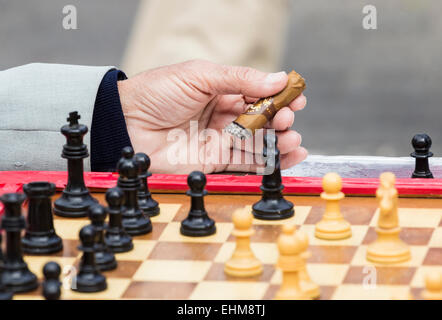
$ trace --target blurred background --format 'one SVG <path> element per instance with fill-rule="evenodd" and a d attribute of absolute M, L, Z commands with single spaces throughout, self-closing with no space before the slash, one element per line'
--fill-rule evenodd
<path fill-rule="evenodd" d="M 442 2 L 435 0 L 372 0 L 368 1 L 288 0 L 63 0 L 0 0 L 0 70 L 32 62 L 46 62 L 91 65 L 115 65 L 130 75 L 148 68 L 195 58 L 205 58 L 220 63 L 246 65 L 269 71 L 290 70 L 294 68 L 307 79 L 308 107 L 296 114 L 295 129 L 303 135 L 303 144 L 312 154 L 331 155 L 359 155 L 408 156 L 412 150 L 410 142 L 415 133 L 427 132 L 433 139 L 433 151 L 437 157 L 442 155 L 442 21 L 440 17 Z M 66 15 L 61 11 L 65 5 L 74 5 L 77 10 L 77 30 L 65 30 L 61 22 Z M 365 30 L 362 25 L 364 15 L 362 8 L 369 4 L 377 8 L 377 30 Z"/>

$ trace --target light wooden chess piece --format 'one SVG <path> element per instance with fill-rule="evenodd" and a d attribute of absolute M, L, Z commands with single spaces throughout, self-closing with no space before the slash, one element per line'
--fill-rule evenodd
<path fill-rule="evenodd" d="M 299 272 L 301 290 L 308 296 L 312 299 L 316 299 L 320 297 L 320 287 L 314 282 L 312 280 L 308 272 L 307 267 L 307 261 L 310 257 L 312 252 L 306 251 L 302 254 L 302 258 L 304 259 L 304 266 Z M 307 236 L 304 232 L 303 234 L 305 237 L 304 241 L 306 241 L 308 247 L 308 238 Z"/>
<path fill-rule="evenodd" d="M 279 258 L 278 262 L 278 266 L 282 271 L 282 281 L 281 286 L 275 297 L 278 300 L 307 300 L 311 298 L 301 289 L 300 271 L 305 267 L 305 261 L 302 255 L 307 250 L 308 243 L 304 240 L 306 236 L 302 234 L 295 233 L 295 225 L 284 225 L 282 232 L 278 239 Z"/>
<path fill-rule="evenodd" d="M 426 300 L 442 300 L 442 273 L 440 272 L 431 272 L 426 275 L 425 280 L 425 287 L 426 287 L 422 294 L 422 298 Z"/>
<path fill-rule="evenodd" d="M 339 240 L 348 238 L 352 236 L 352 230 L 349 222 L 345 220 L 340 211 L 339 201 L 345 197 L 341 191 L 342 189 L 342 178 L 336 173 L 329 173 L 324 176 L 322 183 L 324 192 L 321 194 L 321 198 L 326 201 L 326 205 L 325 212 L 321 221 L 316 224 L 315 235 L 318 238 L 326 240 Z"/>
<path fill-rule="evenodd" d="M 224 270 L 227 275 L 238 277 L 252 277 L 261 274 L 263 270 L 262 264 L 255 256 L 250 246 L 250 238 L 254 232 L 252 228 L 253 218 L 252 213 L 246 210 L 236 210 L 233 215 L 234 229 L 232 233 L 236 238 L 236 247 L 231 258 L 226 262 Z"/>
<path fill-rule="evenodd" d="M 395 185 L 395 175 L 389 171 L 380 175 L 380 186 L 378 189 L 376 194 L 379 202 L 379 211 L 380 211 L 378 223 L 376 230 L 378 237 L 367 249 L 367 260 L 377 263 L 390 264 L 398 263 L 407 261 L 411 259 L 411 253 L 408 245 L 401 240 L 399 235 L 401 230 L 399 226 L 398 205 L 398 194 Z"/>

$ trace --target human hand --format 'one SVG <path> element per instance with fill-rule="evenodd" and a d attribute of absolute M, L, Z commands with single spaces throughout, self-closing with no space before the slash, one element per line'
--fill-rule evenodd
<path fill-rule="evenodd" d="M 135 151 L 147 153 L 151 159 L 151 171 L 155 173 L 168 173 L 187 174 L 196 169 L 208 173 L 227 171 L 255 172 L 261 165 L 255 161 L 251 163 L 235 163 L 231 159 L 241 159 L 261 152 L 260 148 L 251 148 L 244 143 L 222 133 L 225 126 L 234 120 L 247 109 L 248 105 L 261 98 L 275 95 L 287 86 L 288 77 L 285 72 L 273 74 L 264 73 L 250 68 L 218 65 L 207 61 L 195 60 L 146 71 L 129 79 L 118 82 L 121 103 L 131 141 Z M 288 106 L 281 109 L 267 126 L 268 129 L 274 129 L 278 138 L 278 145 L 281 155 L 281 169 L 288 168 L 304 160 L 307 155 L 306 149 L 300 147 L 301 137 L 297 132 L 290 130 L 295 118 L 293 111 L 302 110 L 306 104 L 306 97 L 302 94 Z M 188 159 L 196 155 L 196 161 L 185 161 L 177 164 L 175 159 L 171 159 L 171 148 L 177 149 Z M 186 133 L 185 140 L 174 141 L 169 137 L 173 129 Z M 220 158 L 225 152 L 229 153 L 228 161 Z M 204 131 L 209 132 L 210 139 L 204 139 Z M 213 133 L 219 134 L 220 139 L 213 139 Z M 191 146 L 193 140 L 198 146 L 197 150 Z M 195 123 L 199 129 L 194 131 Z M 256 143 L 262 146 L 262 140 Z"/>

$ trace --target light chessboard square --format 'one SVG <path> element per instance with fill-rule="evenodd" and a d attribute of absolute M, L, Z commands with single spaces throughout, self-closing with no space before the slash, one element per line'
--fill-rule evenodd
<path fill-rule="evenodd" d="M 133 277 L 133 280 L 138 281 L 154 281 L 177 282 L 198 282 L 203 280 L 207 273 L 212 263 L 213 262 L 201 261 L 192 261 L 156 260 L 148 260 L 143 262 Z"/>
<path fill-rule="evenodd" d="M 233 228 L 233 224 L 229 223 L 216 223 L 216 234 L 206 237 L 190 237 L 182 235 L 180 232 L 181 222 L 170 222 L 166 227 L 158 241 L 180 242 L 187 242 L 210 243 L 222 243 L 226 241 L 230 235 Z"/>
<path fill-rule="evenodd" d="M 151 217 L 152 222 L 161 222 L 166 223 L 171 222 L 178 212 L 179 210 L 182 206 L 181 204 L 163 204 L 159 203 L 160 210 L 160 214 L 154 217 Z"/>
<path fill-rule="evenodd" d="M 263 282 L 231 282 L 209 281 L 205 281 L 198 284 L 190 297 L 191 300 L 261 300 L 270 284 Z"/>
<path fill-rule="evenodd" d="M 399 223 L 401 227 L 418 228 L 437 228 L 442 218 L 442 209 L 426 208 L 399 208 L 398 212 L 399 214 Z M 377 209 L 369 226 L 376 226 L 379 218 L 380 211 Z"/>

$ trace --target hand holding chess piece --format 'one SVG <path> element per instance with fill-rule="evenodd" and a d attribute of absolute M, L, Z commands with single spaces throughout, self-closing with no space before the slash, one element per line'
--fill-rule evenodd
<path fill-rule="evenodd" d="M 235 228 L 232 233 L 236 238 L 236 247 L 232 256 L 225 264 L 225 273 L 231 276 L 240 277 L 252 277 L 261 274 L 263 270 L 262 264 L 255 256 L 250 246 L 250 238 L 254 232 L 252 228 L 253 218 L 252 213 L 243 209 L 239 209 L 234 212 L 233 217 L 233 221 Z"/>
<path fill-rule="evenodd" d="M 379 218 L 376 230 L 378 236 L 377 240 L 370 244 L 367 250 L 367 260 L 377 263 L 390 264 L 398 263 L 407 261 L 411 259 L 410 247 L 401 240 L 399 235 L 401 230 L 399 226 L 398 205 L 398 194 L 395 185 L 395 175 L 389 171 L 380 175 L 380 186 L 378 189 L 376 194 L 379 201 Z"/>
<path fill-rule="evenodd" d="M 351 226 L 344 218 L 341 213 L 339 205 L 339 201 L 345 197 L 341 191 L 342 189 L 342 178 L 336 173 L 329 173 L 324 176 L 322 184 L 324 192 L 321 194 L 321 198 L 326 201 L 326 207 L 324 215 L 321 221 L 316 224 L 315 235 L 318 238 L 326 240 L 339 240 L 351 237 L 352 233 Z"/>

